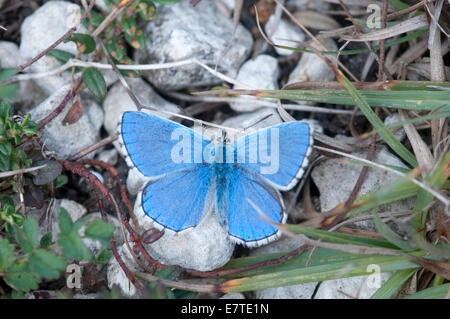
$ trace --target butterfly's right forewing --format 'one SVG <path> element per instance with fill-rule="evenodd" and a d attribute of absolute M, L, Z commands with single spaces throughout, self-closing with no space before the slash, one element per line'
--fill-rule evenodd
<path fill-rule="evenodd" d="M 211 142 L 191 129 L 174 122 L 150 114 L 139 112 L 124 112 L 120 126 L 120 139 L 124 146 L 128 155 L 127 160 L 128 166 L 135 167 L 146 177 L 154 178 L 172 172 L 192 169 L 202 162 L 202 150 Z"/>
<path fill-rule="evenodd" d="M 211 142 L 191 129 L 174 122 L 150 114 L 139 112 L 124 112 L 120 126 L 120 139 L 128 154 L 127 162 L 130 167 L 136 167 L 140 172 L 151 180 L 137 196 L 141 203 L 139 208 L 155 222 L 155 226 L 160 229 L 166 229 L 178 232 L 198 225 L 212 201 L 210 197 L 213 171 L 210 165 L 204 164 L 203 151 Z"/>

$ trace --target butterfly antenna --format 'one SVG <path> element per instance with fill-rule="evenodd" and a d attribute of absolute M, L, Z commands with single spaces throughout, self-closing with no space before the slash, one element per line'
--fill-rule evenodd
<path fill-rule="evenodd" d="M 218 128 L 225 131 L 232 131 L 236 133 L 243 133 L 242 129 L 238 129 L 227 127 L 217 124 L 193 118 L 189 116 L 164 110 L 157 109 L 151 106 L 146 105 L 142 105 L 142 108 L 147 109 L 153 111 L 157 113 L 160 113 L 187 120 L 204 125 L 202 124 L 207 125 L 209 126 Z"/>
<path fill-rule="evenodd" d="M 254 126 L 260 123 L 270 117 L 274 115 L 273 114 L 269 114 L 263 117 L 264 118 L 259 119 L 255 122 L 248 126 L 244 128 L 244 132 L 245 131 Z"/>

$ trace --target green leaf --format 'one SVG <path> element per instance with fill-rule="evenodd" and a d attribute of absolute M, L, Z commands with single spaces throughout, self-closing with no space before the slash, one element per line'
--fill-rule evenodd
<path fill-rule="evenodd" d="M 6 101 L 1 101 L 0 104 L 0 117 L 4 120 L 8 119 L 12 114 L 13 112 L 12 107 L 10 103 Z"/>
<path fill-rule="evenodd" d="M 88 54 L 92 52 L 96 49 L 96 44 L 94 40 L 90 35 L 81 33 L 74 33 L 71 37 L 65 40 L 64 42 L 75 42 L 77 46 L 78 51 L 83 54 Z"/>
<path fill-rule="evenodd" d="M 5 195 L 1 195 L 1 201 L 3 209 L 4 210 L 8 207 L 6 206 L 12 207 L 13 211 L 15 206 L 14 201 L 10 196 Z"/>
<path fill-rule="evenodd" d="M 407 269 L 403 270 L 400 270 L 394 273 L 371 297 L 371 299 L 386 299 L 394 297 L 399 292 L 403 285 L 413 274 L 417 272 L 417 269 Z"/>
<path fill-rule="evenodd" d="M 61 207 L 60 209 L 59 220 L 59 224 L 61 232 L 61 234 L 67 234 L 71 232 L 73 227 L 73 222 L 69 214 L 66 209 Z"/>
<path fill-rule="evenodd" d="M 32 271 L 29 267 L 28 263 L 21 263 L 14 265 L 8 269 L 8 273 L 4 279 L 6 283 L 15 289 L 21 291 L 26 291 L 38 289 L 38 285 L 41 280 L 40 276 L 36 273 Z"/>
<path fill-rule="evenodd" d="M 406 241 L 402 240 L 395 232 L 390 229 L 390 227 L 385 224 L 381 219 L 376 212 L 373 215 L 374 222 L 377 230 L 380 234 L 390 242 L 396 246 L 404 250 L 405 251 L 412 251 L 418 249 Z"/>
<path fill-rule="evenodd" d="M 102 249 L 98 255 L 97 255 L 96 259 L 96 263 L 99 264 L 107 264 L 112 257 L 113 255 L 112 251 L 107 249 Z"/>
<path fill-rule="evenodd" d="M 41 249 L 35 249 L 29 257 L 29 261 L 32 268 L 38 272 L 42 277 L 49 279 L 57 279 L 62 271 L 66 269 L 66 264 L 62 258 L 58 256 L 51 252 Z"/>
<path fill-rule="evenodd" d="M 85 231 L 85 236 L 86 236 L 93 239 L 99 240 L 104 246 L 109 247 L 110 243 L 109 241 L 113 235 L 115 230 L 115 228 L 113 225 L 103 221 L 104 220 L 96 220 L 94 221 L 88 225 Z"/>
<path fill-rule="evenodd" d="M 145 20 L 150 20 L 155 19 L 158 17 L 155 5 L 154 5 L 153 1 L 149 0 L 142 0 L 138 2 L 137 7 L 137 11 L 142 19 Z"/>
<path fill-rule="evenodd" d="M 405 297 L 405 299 L 443 299 L 448 295 L 450 288 L 450 283 L 448 283 L 442 285 L 425 289 L 409 296 Z"/>
<path fill-rule="evenodd" d="M 91 11 L 91 16 L 90 23 L 95 27 L 96 27 L 100 26 L 102 22 L 103 22 L 105 18 L 104 16 L 93 11 Z"/>
<path fill-rule="evenodd" d="M 91 67 L 84 69 L 83 76 L 83 80 L 88 89 L 99 99 L 103 99 L 106 95 L 107 90 L 106 83 L 102 74 L 95 68 Z"/>
<path fill-rule="evenodd" d="M 14 255 L 14 246 L 10 244 L 8 240 L 0 238 L 0 272 L 2 272 L 9 268 L 14 262 L 16 258 Z"/>
<path fill-rule="evenodd" d="M 8 99 L 9 100 L 13 101 L 17 99 L 17 91 L 19 88 L 18 84 L 14 83 L 13 84 L 9 84 L 4 86 L 0 86 L 0 98 Z"/>
<path fill-rule="evenodd" d="M 8 171 L 10 168 L 11 162 L 9 157 L 4 155 L 0 155 L 0 170 L 3 171 Z"/>
<path fill-rule="evenodd" d="M 38 239 L 38 233 L 39 229 L 37 221 L 32 217 L 26 219 L 23 223 L 23 230 L 26 235 L 28 239 L 28 240 L 34 249 L 37 245 Z"/>
<path fill-rule="evenodd" d="M 55 179 L 54 186 L 56 189 L 59 188 L 68 183 L 68 177 L 65 175 L 63 174 L 59 176 Z"/>
<path fill-rule="evenodd" d="M 27 236 L 23 230 L 16 225 L 14 225 L 13 224 L 16 237 L 16 240 L 17 242 L 26 253 L 30 253 L 32 252 L 34 247 L 33 246 L 31 242 L 29 240 Z"/>
<path fill-rule="evenodd" d="M 5 81 L 7 80 L 15 74 L 17 73 L 16 69 L 12 68 L 7 68 L 5 69 L 0 69 L 0 84 Z"/>
<path fill-rule="evenodd" d="M 87 215 L 83 217 L 78 219 L 73 225 L 72 227 L 72 231 L 77 231 L 84 225 L 87 220 L 91 219 L 91 216 Z"/>
<path fill-rule="evenodd" d="M 0 146 L 0 151 L 1 155 L 8 156 L 10 156 L 12 152 L 12 144 L 8 142 L 4 141 L 6 142 L 1 143 Z"/>
<path fill-rule="evenodd" d="M 71 59 L 75 58 L 75 55 L 69 52 L 57 49 L 53 49 L 46 54 L 55 58 L 60 62 L 64 64 L 68 62 Z"/>
<path fill-rule="evenodd" d="M 74 259 L 78 261 L 84 260 L 87 261 L 91 259 L 91 256 L 89 251 L 83 242 L 81 238 L 77 232 L 73 231 L 73 232 L 66 234 L 60 234 L 58 241 L 59 245 L 63 248 L 63 252 L 64 256 L 68 259 Z"/>
<path fill-rule="evenodd" d="M 42 237 L 40 241 L 40 247 L 43 248 L 47 248 L 50 244 L 51 246 L 52 240 L 52 232 L 48 232 L 43 236 Z"/>

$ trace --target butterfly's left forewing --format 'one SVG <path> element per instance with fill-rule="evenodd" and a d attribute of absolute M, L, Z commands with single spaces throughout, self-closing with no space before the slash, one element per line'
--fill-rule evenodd
<path fill-rule="evenodd" d="M 313 137 L 312 136 L 312 130 L 308 123 L 297 121 L 295 122 L 288 122 L 262 129 L 241 138 L 234 145 L 234 150 L 237 155 L 237 160 L 241 166 L 248 170 L 260 175 L 264 178 L 274 187 L 280 190 L 285 191 L 289 190 L 296 184 L 303 174 L 308 164 L 308 158 L 312 150 Z"/>

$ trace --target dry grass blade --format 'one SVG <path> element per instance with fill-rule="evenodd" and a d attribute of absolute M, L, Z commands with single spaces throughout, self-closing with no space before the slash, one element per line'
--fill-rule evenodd
<path fill-rule="evenodd" d="M 414 125 L 410 123 L 402 125 L 404 128 L 412 147 L 420 167 L 422 176 L 424 176 L 430 171 L 433 166 L 434 160 L 430 150 L 426 143 L 423 140 Z M 409 118 L 406 110 L 398 110 L 401 120 L 406 122 Z"/>
<path fill-rule="evenodd" d="M 326 15 L 324 15 L 314 11 L 300 11 L 293 14 L 296 19 L 302 22 L 305 27 L 307 27 L 318 30 L 334 30 L 340 28 L 340 25 L 332 18 Z"/>
<path fill-rule="evenodd" d="M 47 166 L 47 164 L 39 166 L 29 168 L 16 170 L 3 172 L 0 173 L 0 178 L 3 178 L 12 176 L 26 173 L 30 173 L 41 169 Z"/>
<path fill-rule="evenodd" d="M 427 16 L 423 13 L 422 15 L 412 18 L 395 25 L 394 26 L 360 35 L 343 35 L 342 39 L 351 41 L 355 41 L 360 42 L 381 40 L 393 37 L 401 34 L 419 29 L 428 26 Z"/>

